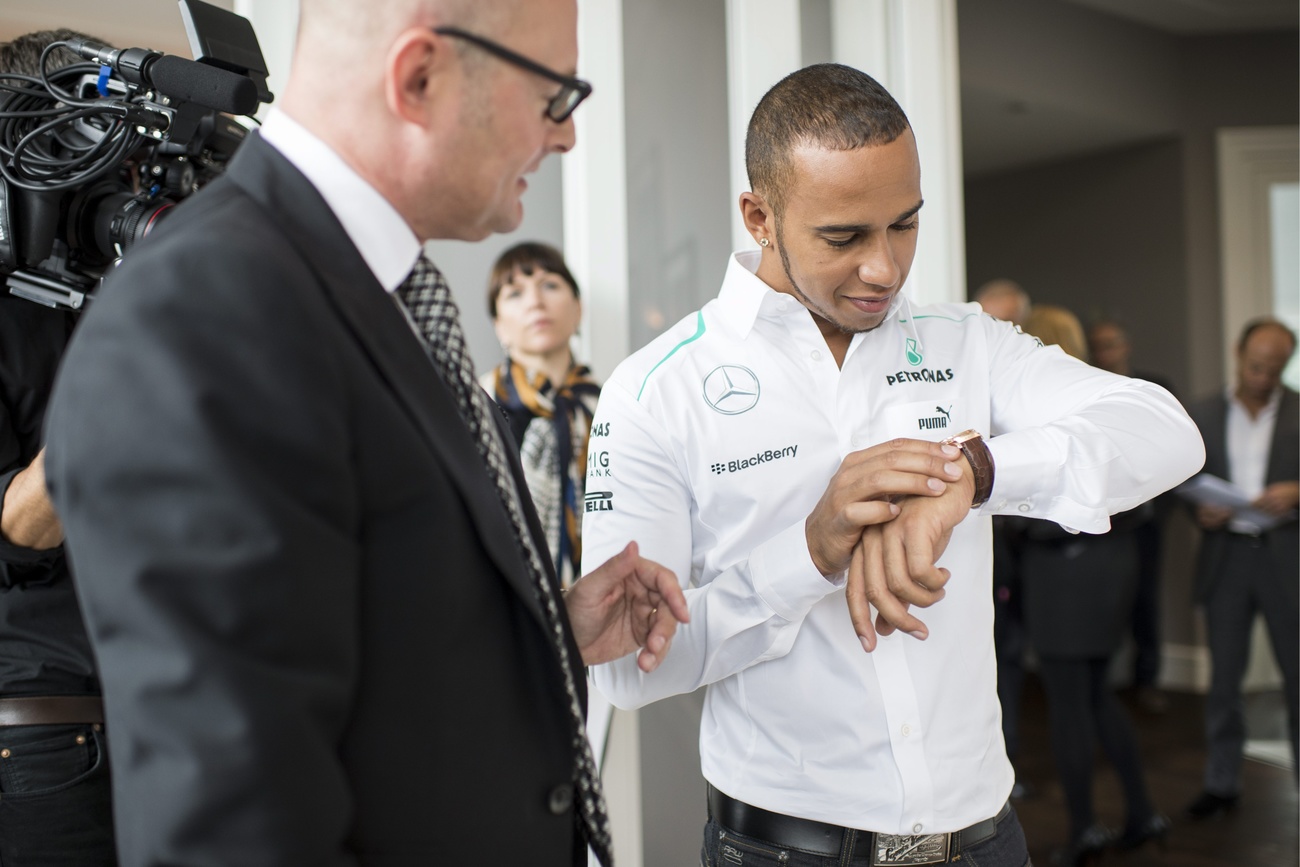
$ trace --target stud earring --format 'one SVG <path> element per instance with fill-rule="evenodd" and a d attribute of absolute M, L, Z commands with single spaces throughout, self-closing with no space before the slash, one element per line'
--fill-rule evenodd
<path fill-rule="evenodd" d="M 769 240 L 766 238 L 762 238 L 759 242 L 761 247 L 766 248 L 769 244 Z"/>

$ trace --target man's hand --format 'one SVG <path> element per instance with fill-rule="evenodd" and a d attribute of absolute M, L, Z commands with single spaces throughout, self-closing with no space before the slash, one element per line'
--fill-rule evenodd
<path fill-rule="evenodd" d="M 962 475 L 965 462 L 953 463 L 961 451 L 954 446 L 909 439 L 896 439 L 848 455 L 830 481 L 820 500 L 804 524 L 811 559 L 823 575 L 835 575 L 848 567 L 851 555 L 866 527 L 890 520 L 899 513 L 892 501 L 900 497 L 932 498 L 941 496 Z"/>
<path fill-rule="evenodd" d="M 678 622 L 689 622 L 689 613 L 683 592 L 674 574 L 659 564 L 639 556 L 636 542 L 630 542 L 623 551 L 574 583 L 564 598 L 573 632 L 586 666 L 612 661 L 640 648 L 637 661 L 642 671 L 650 672 L 657 668 L 667 653 Z"/>
<path fill-rule="evenodd" d="M 927 607 L 943 598 L 950 571 L 935 565 L 949 542 L 952 529 L 970 513 L 974 490 L 973 474 L 965 460 L 958 464 L 962 477 L 936 496 L 907 498 L 899 502 L 900 514 L 891 522 L 866 528 L 853 552 L 847 578 L 846 593 L 851 619 L 865 651 L 874 651 L 878 635 L 889 635 L 897 628 L 922 640 L 929 635 L 924 623 L 909 613 L 909 606 Z M 875 607 L 877 614 L 873 625 L 871 606 Z"/>
<path fill-rule="evenodd" d="M 4 495 L 3 503 L 0 507 L 0 534 L 12 544 L 33 549 L 51 549 L 62 543 L 63 535 L 61 524 L 46 491 L 44 467 L 44 449 L 42 448 L 27 468 L 14 475 Z"/>
<path fill-rule="evenodd" d="M 1233 510 L 1227 507 L 1204 504 L 1197 504 L 1195 511 L 1195 519 L 1200 528 L 1206 530 L 1218 530 L 1226 525 L 1233 515 Z"/>
<path fill-rule="evenodd" d="M 1271 484 L 1267 486 L 1259 497 L 1252 503 L 1253 507 L 1272 515 L 1281 516 L 1297 508 L 1300 503 L 1300 482 L 1294 481 L 1284 481 Z"/>

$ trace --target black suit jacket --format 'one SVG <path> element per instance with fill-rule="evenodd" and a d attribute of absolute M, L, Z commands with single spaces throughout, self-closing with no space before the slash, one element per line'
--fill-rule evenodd
<path fill-rule="evenodd" d="M 220 179 L 180 208 L 109 280 L 76 333 L 58 382 L 49 421 L 47 472 L 78 574 L 78 587 L 103 678 L 115 778 L 116 814 L 123 865 L 585 864 L 575 829 L 570 785 L 574 758 L 557 654 L 548 640 L 515 535 L 455 404 L 393 300 L 384 292 L 314 187 L 274 149 L 253 135 Z M 569 640 L 575 682 L 584 685 L 578 652 Z M 545 543 L 528 504 L 534 539 Z"/>
<path fill-rule="evenodd" d="M 1284 387 L 1269 452 L 1265 484 L 1300 479 L 1300 395 Z M 1226 395 L 1221 394 L 1195 404 L 1189 413 L 1198 426 L 1205 444 L 1206 460 L 1203 471 L 1225 479 L 1229 478 L 1226 436 L 1228 401 Z M 1195 590 L 1198 600 L 1203 600 L 1222 573 L 1228 535 L 1227 530 L 1203 531 L 1201 554 L 1198 561 Z M 1283 576 L 1300 574 L 1300 525 L 1293 519 L 1265 534 L 1265 540 Z M 1289 589 L 1294 599 L 1298 589 L 1292 582 Z"/>

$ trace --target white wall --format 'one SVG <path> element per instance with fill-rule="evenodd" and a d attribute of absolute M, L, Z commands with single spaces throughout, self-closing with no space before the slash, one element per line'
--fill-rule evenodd
<path fill-rule="evenodd" d="M 729 185 L 727 106 L 726 22 L 724 3 L 701 3 L 696 0 L 640 0 L 624 3 L 624 40 L 627 162 L 630 347 L 636 350 L 679 319 L 698 309 L 717 293 L 731 247 L 729 229 L 732 211 L 737 209 Z"/>

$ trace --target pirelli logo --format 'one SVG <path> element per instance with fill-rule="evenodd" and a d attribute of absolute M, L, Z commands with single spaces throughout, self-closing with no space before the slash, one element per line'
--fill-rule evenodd
<path fill-rule="evenodd" d="M 609 491 L 590 491 L 585 494 L 584 501 L 584 512 L 588 513 L 614 510 L 612 501 L 613 497 L 613 493 Z"/>

